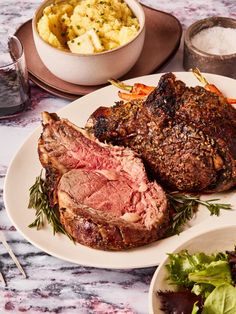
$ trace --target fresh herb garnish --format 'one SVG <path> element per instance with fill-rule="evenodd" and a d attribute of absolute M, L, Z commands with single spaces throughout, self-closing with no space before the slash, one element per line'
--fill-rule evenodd
<path fill-rule="evenodd" d="M 181 230 L 185 223 L 191 219 L 197 211 L 200 204 L 204 206 L 209 210 L 211 215 L 215 215 L 219 216 L 221 208 L 227 210 L 231 209 L 231 204 L 212 203 L 220 199 L 211 199 L 206 201 L 200 200 L 199 196 L 195 196 L 191 195 L 181 194 L 177 192 L 173 192 L 166 195 L 167 196 L 172 213 L 168 235 L 179 234 Z M 57 206 L 51 207 L 50 202 L 48 196 L 48 188 L 46 182 L 42 177 L 42 170 L 40 174 L 36 179 L 35 182 L 30 189 L 30 198 L 28 208 L 33 208 L 37 211 L 35 212 L 36 217 L 34 221 L 28 226 L 32 228 L 42 229 L 46 221 L 53 226 L 53 234 L 58 233 L 62 233 L 66 235 L 71 239 L 73 238 L 66 232 L 59 219 L 59 215 Z"/>
<path fill-rule="evenodd" d="M 72 240 L 71 235 L 67 233 L 67 232 L 62 225 L 59 219 L 59 215 L 57 206 L 52 208 L 49 201 L 48 194 L 48 187 L 45 180 L 42 177 L 42 170 L 40 174 L 36 179 L 35 182 L 30 189 L 30 196 L 28 208 L 34 208 L 36 211 L 35 216 L 36 214 L 36 219 L 29 225 L 30 229 L 35 227 L 38 230 L 44 227 L 46 221 L 52 226 L 54 235 L 57 233 L 61 233 L 66 235 Z"/>
<path fill-rule="evenodd" d="M 220 199 L 201 200 L 199 196 L 191 195 L 181 194 L 177 192 L 173 192 L 166 195 L 167 196 L 171 210 L 173 210 L 172 217 L 171 215 L 170 231 L 168 231 L 172 234 L 176 234 L 180 233 L 181 229 L 186 222 L 193 218 L 194 214 L 198 211 L 198 206 L 201 205 L 205 206 L 209 211 L 210 215 L 214 215 L 219 216 L 221 208 L 222 209 L 228 210 L 232 209 L 231 204 L 214 203 Z"/>

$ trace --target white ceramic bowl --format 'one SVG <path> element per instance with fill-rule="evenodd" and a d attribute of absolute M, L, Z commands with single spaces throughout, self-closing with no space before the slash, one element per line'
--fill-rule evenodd
<path fill-rule="evenodd" d="M 53 74 L 61 79 L 75 84 L 86 85 L 96 85 L 106 83 L 109 78 L 119 78 L 130 70 L 134 65 L 139 57 L 143 47 L 145 35 L 145 15 L 142 6 L 135 0 L 124 0 L 139 20 L 140 28 L 136 36 L 128 43 L 113 50 L 103 52 L 90 55 L 86 54 L 78 54 L 61 50 L 53 47 L 44 41 L 39 35 L 37 29 L 37 23 L 43 13 L 44 8 L 54 2 L 54 0 L 46 0 L 39 6 L 34 15 L 32 23 L 34 40 L 37 51 L 43 63 Z"/>
<path fill-rule="evenodd" d="M 185 249 L 192 253 L 200 252 L 204 252 L 208 254 L 228 250 L 233 250 L 236 244 L 236 223 L 231 225 L 223 225 L 215 229 L 201 233 L 189 239 L 176 248 L 173 252 L 166 252 L 168 253 L 179 252 Z M 149 292 L 149 314 L 164 314 L 160 309 L 160 303 L 156 293 L 159 290 L 174 290 L 173 285 L 169 285 L 166 279 L 168 274 L 165 266 L 169 260 L 167 255 L 166 257 L 159 266 L 153 276 L 150 287 Z"/>

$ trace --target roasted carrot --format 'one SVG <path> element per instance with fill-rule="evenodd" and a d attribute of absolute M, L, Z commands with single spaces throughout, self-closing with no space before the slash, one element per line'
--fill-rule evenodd
<path fill-rule="evenodd" d="M 132 93 L 139 94 L 143 94 L 147 95 L 151 93 L 155 88 L 154 86 L 150 86 L 143 84 L 139 83 L 135 83 L 133 86 L 132 91 Z"/>
<path fill-rule="evenodd" d="M 236 99 L 230 98 L 226 98 L 228 103 L 231 104 L 236 104 Z"/>
<path fill-rule="evenodd" d="M 192 71 L 198 80 L 203 84 L 205 89 L 214 93 L 218 95 L 219 96 L 225 97 L 224 96 L 223 94 L 214 84 L 210 84 L 206 79 L 201 73 L 199 69 L 198 68 L 194 68 Z"/>
<path fill-rule="evenodd" d="M 118 94 L 121 99 L 129 101 L 129 100 L 136 99 L 142 99 L 153 91 L 155 87 L 139 83 L 135 83 L 133 86 L 129 85 L 123 83 L 118 80 L 117 80 L 112 79 L 108 81 L 113 85 L 119 88 L 129 92 L 131 93 L 128 93 L 118 92 Z"/>
<path fill-rule="evenodd" d="M 192 71 L 198 80 L 203 84 L 205 89 L 216 94 L 216 95 L 220 96 L 224 98 L 228 104 L 234 104 L 236 103 L 236 99 L 229 98 L 225 97 L 223 93 L 213 84 L 210 84 L 206 79 L 201 73 L 199 69 L 198 68 L 194 68 Z"/>
<path fill-rule="evenodd" d="M 142 99 L 147 96 L 146 94 L 142 94 L 128 93 L 123 92 L 119 91 L 118 92 L 118 96 L 122 99 L 126 101 L 129 101 L 137 99 Z"/>
<path fill-rule="evenodd" d="M 129 101 L 136 99 L 141 99 L 145 97 L 151 93 L 155 88 L 154 86 L 150 86 L 140 83 L 136 83 L 133 85 L 129 85 L 122 82 L 118 80 L 112 79 L 109 82 L 120 89 L 121 89 L 126 91 L 130 93 L 126 93 L 119 91 L 118 94 L 119 97 L 124 100 Z M 194 68 L 192 71 L 198 80 L 203 84 L 205 89 L 225 99 L 226 103 L 231 104 L 236 104 L 236 99 L 230 98 L 225 97 L 223 93 L 213 84 L 209 83 L 204 76 L 203 76 L 198 68 Z"/>

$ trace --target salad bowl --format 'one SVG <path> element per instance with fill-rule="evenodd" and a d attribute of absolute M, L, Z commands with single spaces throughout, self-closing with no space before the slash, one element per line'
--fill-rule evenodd
<path fill-rule="evenodd" d="M 160 297 L 157 292 L 172 291 L 178 291 L 177 286 L 173 285 L 168 278 L 170 275 L 168 268 L 171 263 L 171 256 L 176 256 L 176 253 L 181 253 L 187 250 L 190 256 L 194 254 L 195 259 L 198 253 L 204 253 L 210 255 L 218 253 L 224 253 L 227 251 L 234 251 L 236 242 L 236 223 L 231 225 L 223 225 L 217 228 L 212 230 L 199 233 L 190 238 L 177 247 L 171 252 L 167 252 L 166 257 L 160 264 L 153 276 L 150 287 L 149 292 L 149 314 L 160 314 L 165 312 L 160 309 L 162 307 Z M 223 311 L 218 313 L 227 313 Z M 219 297 L 217 302 L 220 302 Z M 234 312 L 226 312 L 229 313 L 236 313 Z M 211 313 L 217 313 L 215 312 L 208 312 Z M 197 312 L 191 312 L 194 313 L 199 313 Z M 180 260 L 180 265 L 182 262 Z M 236 306 L 236 302 L 234 306 Z M 181 313 L 185 314 L 184 312 Z"/>

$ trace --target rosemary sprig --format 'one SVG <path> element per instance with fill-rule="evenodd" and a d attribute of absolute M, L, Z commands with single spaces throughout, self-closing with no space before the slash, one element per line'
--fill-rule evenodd
<path fill-rule="evenodd" d="M 220 214 L 220 210 L 222 209 L 227 210 L 231 210 L 232 208 L 231 204 L 216 203 L 212 203 L 212 202 L 219 201 L 219 199 L 212 199 L 205 201 L 203 201 L 199 199 L 198 202 L 198 204 L 200 204 L 204 206 L 210 211 L 210 215 L 214 215 L 219 216 Z"/>
<path fill-rule="evenodd" d="M 204 201 L 199 198 L 199 196 L 191 195 L 181 194 L 177 192 L 174 192 L 167 194 L 168 199 L 170 208 L 173 212 L 171 216 L 171 220 L 169 234 L 178 234 L 186 222 L 193 218 L 194 214 L 198 211 L 198 205 L 202 205 L 206 207 L 209 211 L 210 215 L 214 215 L 219 216 L 221 209 L 227 210 L 231 210 L 232 208 L 230 204 L 214 203 L 220 199 L 212 199 Z"/>
<path fill-rule="evenodd" d="M 46 182 L 42 177 L 42 170 L 40 174 L 36 179 L 35 182 L 29 190 L 30 191 L 30 195 L 28 208 L 33 208 L 37 211 L 35 212 L 36 217 L 34 221 L 29 225 L 30 229 L 36 227 L 38 230 L 44 227 L 46 221 L 52 226 L 54 235 L 57 233 L 62 233 L 66 235 L 71 239 L 73 238 L 69 235 L 62 225 L 59 219 L 57 206 L 52 208 L 49 201 L 48 194 L 48 188 Z"/>
<path fill-rule="evenodd" d="M 171 218 L 169 231 L 167 235 L 171 235 L 180 233 L 182 228 L 186 223 L 188 221 L 193 218 L 194 214 L 198 211 L 198 206 L 201 205 L 205 206 L 209 211 L 210 215 L 214 215 L 219 216 L 221 209 L 228 210 L 232 209 L 231 204 L 214 203 L 220 199 L 201 200 L 199 196 L 193 195 L 182 194 L 178 192 L 174 192 L 167 194 L 169 205 L 171 212 Z M 30 189 L 30 196 L 29 203 L 28 207 L 36 209 L 36 219 L 28 226 L 31 228 L 36 227 L 38 231 L 39 229 L 43 228 L 46 221 L 52 225 L 53 230 L 53 234 L 58 233 L 62 233 L 68 236 L 72 240 L 74 239 L 67 232 L 62 225 L 59 219 L 58 212 L 58 207 L 56 206 L 52 208 L 49 201 L 48 194 L 48 188 L 46 182 L 42 177 L 42 170 L 40 174 L 36 179 L 35 182 Z"/>

